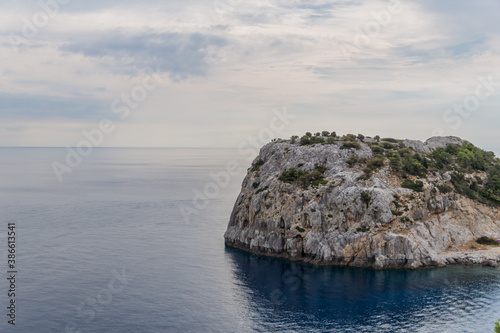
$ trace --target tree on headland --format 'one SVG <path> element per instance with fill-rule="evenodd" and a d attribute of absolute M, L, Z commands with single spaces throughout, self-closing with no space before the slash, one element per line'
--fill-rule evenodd
<path fill-rule="evenodd" d="M 495 329 L 495 333 L 500 333 L 500 320 L 496 322 Z"/>

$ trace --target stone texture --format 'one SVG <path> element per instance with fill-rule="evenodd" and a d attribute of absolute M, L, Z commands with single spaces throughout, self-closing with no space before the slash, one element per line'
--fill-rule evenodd
<path fill-rule="evenodd" d="M 343 265 L 381 269 L 390 268 L 416 268 L 430 266 L 441 266 L 453 263 L 482 263 L 494 265 L 500 260 L 500 255 L 468 256 L 444 254 L 450 248 L 463 245 L 478 237 L 484 236 L 500 238 L 500 216 L 497 209 L 473 201 L 453 192 L 442 194 L 434 187 L 438 184 L 449 184 L 450 174 L 437 174 L 424 179 L 424 192 L 418 193 L 400 186 L 402 180 L 392 173 L 388 165 L 383 167 L 368 180 L 359 179 L 363 174 L 361 166 L 348 167 L 346 161 L 353 154 L 368 158 L 373 157 L 370 147 L 362 142 L 360 150 L 340 150 L 341 143 L 310 146 L 302 146 L 285 142 L 272 142 L 263 147 L 255 161 L 262 159 L 264 163 L 257 172 L 249 170 L 243 182 L 241 191 L 237 199 L 224 237 L 227 245 L 243 249 L 255 253 L 327 265 Z M 327 166 L 326 185 L 304 189 L 298 185 L 281 182 L 277 179 L 284 169 L 297 166 L 306 171 L 312 171 L 316 163 Z M 462 139 L 454 137 L 435 137 L 426 141 L 404 140 L 407 146 L 423 152 L 429 152 L 438 147 L 446 147 L 448 143 L 461 144 Z M 360 200 L 362 191 L 372 196 L 369 206 Z M 395 201 L 395 193 L 399 196 L 397 208 Z M 259 183 L 255 189 L 253 183 Z"/>

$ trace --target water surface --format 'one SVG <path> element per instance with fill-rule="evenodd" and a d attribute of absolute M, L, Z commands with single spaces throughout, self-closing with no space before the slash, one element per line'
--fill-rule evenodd
<path fill-rule="evenodd" d="M 491 332 L 500 314 L 500 269 L 454 267 L 413 271 L 376 271 L 361 269 L 315 266 L 256 256 L 224 247 L 222 237 L 249 161 L 232 149 L 97 149 L 59 183 L 51 167 L 53 160 L 64 161 L 65 149 L 24 149 L 4 148 L 0 150 L 0 210 L 2 234 L 0 245 L 5 257 L 7 222 L 16 222 L 18 231 L 18 257 L 17 332 L 337 332 Z M 229 160 L 242 166 L 243 172 L 229 178 L 229 184 L 218 188 L 209 199 L 192 202 L 197 189 L 203 194 L 208 183 L 215 183 L 209 173 L 221 173 Z M 0 304 L 6 304 L 7 280 L 2 278 Z M 4 316 L 0 323 L 0 332 L 13 331 Z M 126 275 L 125 284 L 117 282 L 115 275 Z M 6 261 L 2 260 L 2 271 L 6 273 Z M 110 282 L 116 288 L 110 293 Z"/>

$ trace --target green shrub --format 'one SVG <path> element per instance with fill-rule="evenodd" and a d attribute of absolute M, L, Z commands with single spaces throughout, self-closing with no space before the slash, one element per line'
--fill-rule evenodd
<path fill-rule="evenodd" d="M 330 134 L 330 132 L 326 131 L 322 131 L 322 135 L 325 136 L 329 136 Z"/>
<path fill-rule="evenodd" d="M 417 154 L 411 155 L 405 155 L 403 159 L 402 158 L 402 163 L 403 165 L 402 170 L 408 173 L 413 175 L 422 176 L 426 174 L 427 173 L 427 169 L 428 163 L 427 159 L 423 157 L 416 153 Z"/>
<path fill-rule="evenodd" d="M 400 171 L 403 165 L 399 154 L 393 152 L 391 157 L 389 157 L 389 163 L 392 168 L 396 171 Z"/>
<path fill-rule="evenodd" d="M 368 227 L 360 227 L 355 230 L 358 232 L 367 232 L 371 229 Z"/>
<path fill-rule="evenodd" d="M 397 147 L 393 144 L 388 142 L 384 142 L 384 141 L 381 143 L 383 148 L 386 149 L 394 149 Z"/>
<path fill-rule="evenodd" d="M 291 137 L 290 141 L 293 145 L 299 137 L 295 135 Z"/>
<path fill-rule="evenodd" d="M 398 154 L 402 157 L 406 157 L 404 156 L 409 155 L 411 154 L 411 150 L 407 148 L 403 148 L 398 150 Z"/>
<path fill-rule="evenodd" d="M 296 227 L 296 229 L 298 232 L 302 232 L 301 233 L 306 231 L 304 228 L 300 227 Z"/>
<path fill-rule="evenodd" d="M 371 149 L 374 154 L 382 154 L 384 153 L 384 149 L 377 144 L 373 144 L 372 146 L 371 144 Z"/>
<path fill-rule="evenodd" d="M 315 169 L 310 173 L 293 167 L 284 170 L 278 178 L 281 182 L 292 183 L 297 182 L 304 188 L 311 186 L 317 186 L 321 184 L 325 184 L 329 183 L 324 179 L 324 173 L 327 169 L 324 165 L 315 164 Z"/>
<path fill-rule="evenodd" d="M 315 133 L 315 136 L 321 136 L 321 134 L 322 133 L 319 132 Z"/>
<path fill-rule="evenodd" d="M 448 193 L 452 191 L 452 188 L 450 186 L 444 185 L 438 185 L 437 187 L 441 193 L 445 194 Z"/>
<path fill-rule="evenodd" d="M 358 156 L 356 154 L 352 154 L 348 160 L 346 162 L 351 169 L 358 161 Z"/>
<path fill-rule="evenodd" d="M 361 147 L 359 143 L 354 141 L 344 141 L 340 149 L 352 149 L 350 148 L 360 149 Z"/>
<path fill-rule="evenodd" d="M 328 138 L 327 136 L 326 142 L 329 144 L 333 144 L 337 142 L 335 141 L 337 141 L 335 137 L 330 136 Z"/>
<path fill-rule="evenodd" d="M 260 168 L 265 162 L 261 159 L 257 160 L 252 166 L 251 172 L 252 171 L 256 171 L 260 170 Z"/>
<path fill-rule="evenodd" d="M 500 333 L 500 320 L 496 322 L 495 327 L 495 333 Z"/>
<path fill-rule="evenodd" d="M 260 184 L 259 182 L 254 182 L 252 185 L 254 189 L 258 188 Z"/>
<path fill-rule="evenodd" d="M 337 137 L 337 135 L 335 131 L 332 131 L 330 134 L 331 137 Z"/>
<path fill-rule="evenodd" d="M 311 143 L 310 137 L 306 135 L 300 138 L 300 145 L 310 145 Z"/>
<path fill-rule="evenodd" d="M 312 133 L 310 132 L 306 132 L 306 134 L 305 135 L 309 137 L 312 137 Z"/>
<path fill-rule="evenodd" d="M 392 138 L 382 138 L 381 140 L 386 142 L 397 143 L 401 142 L 401 140 L 399 140 Z"/>
<path fill-rule="evenodd" d="M 258 194 L 262 192 L 267 190 L 269 187 L 270 186 L 266 186 L 263 188 L 259 188 L 261 189 L 257 190 L 255 194 Z"/>
<path fill-rule="evenodd" d="M 406 188 L 413 190 L 417 192 L 423 192 L 423 182 L 418 180 L 415 182 L 411 181 L 410 179 L 406 179 L 402 184 L 401 187 Z"/>
<path fill-rule="evenodd" d="M 362 192 L 361 195 L 361 201 L 366 204 L 367 208 L 368 207 L 372 199 L 369 193 L 365 192 Z"/>
<path fill-rule="evenodd" d="M 342 139 L 345 141 L 356 141 L 357 136 L 353 134 L 348 134 Z"/>
<path fill-rule="evenodd" d="M 372 173 L 372 169 L 371 169 L 367 167 L 366 167 L 362 170 L 364 173 L 364 177 L 365 179 L 369 179 L 371 177 Z"/>
<path fill-rule="evenodd" d="M 361 134 L 358 134 L 357 136 L 357 140 L 358 138 L 361 142 L 362 141 L 365 139 L 365 136 Z"/>
<path fill-rule="evenodd" d="M 484 236 L 479 238 L 476 241 L 476 243 L 484 245 L 499 245 L 499 242 L 497 240 Z"/>
<path fill-rule="evenodd" d="M 367 168 L 368 168 L 372 171 L 374 171 L 384 166 L 384 159 L 379 157 L 374 157 L 367 162 Z"/>
<path fill-rule="evenodd" d="M 317 164 L 316 162 L 315 166 L 315 170 L 319 171 L 322 174 L 327 171 L 327 167 L 323 165 Z"/>

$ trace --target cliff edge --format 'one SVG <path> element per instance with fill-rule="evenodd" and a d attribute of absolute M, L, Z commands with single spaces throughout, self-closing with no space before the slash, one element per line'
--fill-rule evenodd
<path fill-rule="evenodd" d="M 248 171 L 233 209 L 224 238 L 226 245 L 259 254 L 328 265 L 341 265 L 381 269 L 390 268 L 414 268 L 445 265 L 453 263 L 477 263 L 495 266 L 500 262 L 500 251 L 493 245 L 486 247 L 475 247 L 475 240 L 481 237 L 500 238 L 500 163 L 493 153 L 484 151 L 457 137 L 434 137 L 426 141 L 385 139 L 351 135 L 340 137 L 326 131 L 315 135 L 308 133 L 300 138 L 295 136 L 288 140 L 276 140 L 264 146 Z"/>

